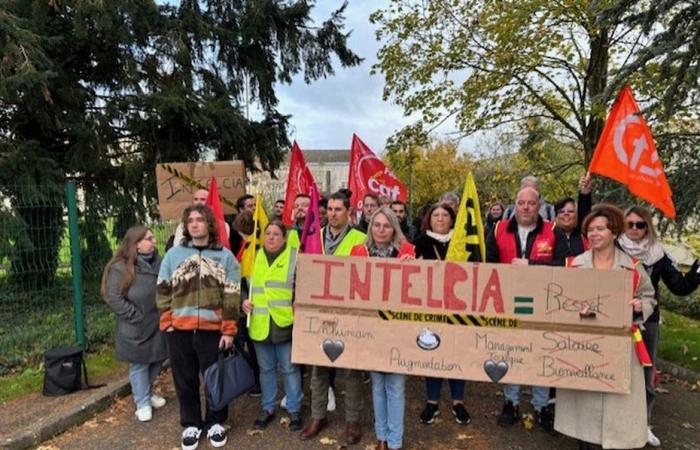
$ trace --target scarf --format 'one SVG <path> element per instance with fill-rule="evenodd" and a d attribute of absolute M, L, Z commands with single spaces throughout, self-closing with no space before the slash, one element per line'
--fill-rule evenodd
<path fill-rule="evenodd" d="M 651 266 L 663 258 L 665 252 L 662 246 L 658 241 L 653 244 L 649 244 L 649 238 L 647 237 L 638 242 L 633 241 L 623 234 L 618 238 L 618 242 L 621 247 L 628 255 L 641 261 L 646 266 Z"/>
<path fill-rule="evenodd" d="M 429 230 L 425 232 L 427 233 L 425 234 L 437 241 L 444 244 L 449 242 L 451 238 L 453 232 L 453 228 L 446 234 L 439 234 Z"/>
<path fill-rule="evenodd" d="M 329 255 L 333 255 L 336 249 L 350 230 L 350 224 L 348 223 L 336 237 L 332 235 L 330 226 L 326 227 L 325 232 L 324 240 L 324 244 L 325 254 Z"/>
<path fill-rule="evenodd" d="M 392 244 L 387 247 L 382 248 L 378 247 L 368 248 L 369 256 L 374 257 L 382 257 L 386 258 L 390 257 L 394 257 L 398 252 Z"/>
<path fill-rule="evenodd" d="M 138 253 L 137 255 L 137 259 L 141 262 L 149 267 L 153 268 L 153 262 L 155 261 L 156 251 L 154 250 L 148 253 Z"/>

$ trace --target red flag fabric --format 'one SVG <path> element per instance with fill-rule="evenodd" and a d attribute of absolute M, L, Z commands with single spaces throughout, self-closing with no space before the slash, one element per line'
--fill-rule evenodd
<path fill-rule="evenodd" d="M 310 194 L 311 204 L 307 212 L 301 238 L 301 243 L 300 250 L 302 253 L 317 254 L 323 253 L 321 242 L 322 237 L 319 217 L 319 196 L 318 191 L 315 185 L 312 185 Z"/>
<path fill-rule="evenodd" d="M 408 189 L 386 166 L 374 153 L 357 135 L 353 133 L 350 160 L 348 187 L 352 192 L 351 204 L 359 211 L 362 207 L 362 200 L 367 193 L 373 193 L 378 196 L 386 195 L 393 200 L 408 201 Z"/>
<path fill-rule="evenodd" d="M 217 222 L 217 228 L 219 243 L 230 250 L 230 244 L 228 234 L 226 230 L 226 224 L 218 191 L 217 181 L 215 176 L 212 176 L 210 182 L 208 196 L 205 203 L 213 212 Z"/>
<path fill-rule="evenodd" d="M 311 186 L 315 186 L 315 181 L 312 174 L 306 163 L 302 152 L 296 141 L 294 141 L 292 147 L 285 197 L 285 203 L 283 217 L 283 222 L 287 225 L 293 225 L 295 222 L 293 215 L 293 203 L 296 195 L 300 193 L 309 194 Z"/>
<path fill-rule="evenodd" d="M 595 150 L 589 168 L 589 172 L 600 174 L 626 185 L 631 193 L 655 206 L 673 220 L 676 216 L 670 187 L 666 178 L 662 163 L 657 152 L 651 131 L 641 114 L 630 87 L 625 84 L 613 105 Z"/>

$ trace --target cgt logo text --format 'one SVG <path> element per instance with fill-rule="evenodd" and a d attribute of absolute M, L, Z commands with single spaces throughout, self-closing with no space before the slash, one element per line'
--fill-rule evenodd
<path fill-rule="evenodd" d="M 374 177 L 370 177 L 367 182 L 369 190 L 381 196 L 387 196 L 394 200 L 398 199 L 400 194 L 400 190 L 399 186 L 394 186 L 390 187 L 382 183 L 375 178 Z"/>

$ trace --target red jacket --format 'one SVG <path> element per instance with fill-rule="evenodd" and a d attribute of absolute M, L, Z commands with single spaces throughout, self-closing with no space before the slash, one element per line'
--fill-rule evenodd
<path fill-rule="evenodd" d="M 528 255 L 524 255 L 518 256 L 517 239 L 517 225 L 514 218 L 506 221 L 500 221 L 495 225 L 494 233 L 500 262 L 510 264 L 513 259 L 520 257 L 533 261 L 548 263 L 552 262 L 554 258 L 554 254 L 556 239 L 551 222 L 538 220 L 538 224 L 535 230 L 536 234 Z"/>
<path fill-rule="evenodd" d="M 397 256 L 399 258 L 406 256 L 411 256 L 415 257 L 415 247 L 405 239 L 402 243 Z M 351 250 L 350 256 L 360 256 L 369 257 L 369 252 L 367 247 L 365 244 L 361 244 L 353 247 Z"/>

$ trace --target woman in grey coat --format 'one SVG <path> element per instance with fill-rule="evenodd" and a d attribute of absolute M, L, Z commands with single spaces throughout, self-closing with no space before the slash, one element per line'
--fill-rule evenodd
<path fill-rule="evenodd" d="M 165 405 L 165 399 L 152 393 L 152 386 L 167 355 L 167 351 L 164 336 L 159 329 L 159 314 L 155 303 L 156 283 L 161 261 L 155 248 L 155 239 L 152 232 L 147 227 L 139 225 L 129 229 L 112 259 L 107 264 L 103 273 L 101 290 L 103 298 L 117 316 L 116 345 L 116 359 L 129 362 L 129 376 L 138 420 L 144 422 L 152 419 L 152 408 L 159 408 Z"/>

